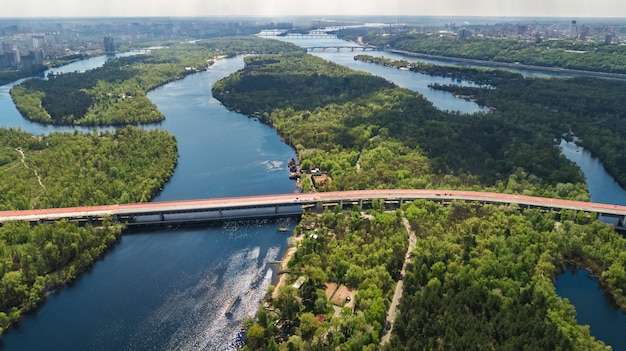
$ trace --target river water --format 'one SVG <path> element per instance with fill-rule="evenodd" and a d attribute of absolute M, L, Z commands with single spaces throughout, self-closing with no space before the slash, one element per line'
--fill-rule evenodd
<path fill-rule="evenodd" d="M 264 221 L 252 221 L 221 226 L 202 226 L 140 231 L 125 235 L 115 247 L 88 272 L 60 292 L 49 297 L 45 304 L 1 337 L 1 350 L 150 350 L 161 349 L 214 350 L 235 349 L 243 319 L 254 315 L 260 300 L 276 273 L 266 262 L 281 256 L 286 248 L 285 235 L 277 232 L 277 223 Z M 284 164 L 295 155 L 272 129 L 255 120 L 227 110 L 211 96 L 210 88 L 215 81 L 243 67 L 242 60 L 235 58 L 219 61 L 207 71 L 163 86 L 148 95 L 167 119 L 156 127 L 166 129 L 177 137 L 179 152 L 179 162 L 175 174 L 155 201 L 294 192 L 295 187 Z M 440 109 L 470 113 L 482 110 L 478 105 L 426 87 L 431 81 L 443 84 L 470 84 L 354 61 L 354 52 L 312 52 L 326 59 L 382 76 L 398 85 L 421 92 Z M 8 94 L 11 85 L 0 86 L 0 126 L 20 128 L 33 134 L 73 130 L 72 128 L 44 126 L 26 121 L 18 113 Z M 65 71 L 83 70 L 102 65 L 106 58 L 100 57 L 75 63 L 61 69 Z M 225 308 L 237 295 L 243 298 L 231 319 L 224 317 Z M 598 286 L 584 277 L 575 287 L 586 284 L 594 289 Z M 612 332 L 609 338 L 600 338 L 611 344 L 620 334 Z M 602 315 L 596 325 L 615 322 Z M 398 55 L 384 53 L 389 58 L 403 58 Z M 596 303 L 606 307 L 606 301 L 601 298 Z M 346 45 L 344 41 L 332 41 L 337 45 Z M 586 323 L 579 314 L 579 323 Z"/>
<path fill-rule="evenodd" d="M 285 235 L 277 231 L 277 223 L 265 221 L 232 222 L 224 226 L 204 226 L 141 231 L 123 236 L 119 243 L 88 272 L 60 292 L 49 297 L 44 305 L 3 336 L 0 348 L 4 350 L 119 350 L 198 349 L 215 350 L 234 349 L 243 319 L 254 315 L 274 272 L 267 262 L 281 257 L 286 247 Z M 149 97 L 167 117 L 159 127 L 171 131 L 178 140 L 179 162 L 175 174 L 155 201 L 294 192 L 296 184 L 288 178 L 286 162 L 296 155 L 271 128 L 254 120 L 227 110 L 211 94 L 211 86 L 217 80 L 243 67 L 243 61 L 237 58 L 219 61 L 207 71 L 166 85 L 151 92 Z M 71 129 L 37 125 L 24 121 L 13 105 L 8 94 L 8 85 L 0 88 L 0 123 L 7 127 L 17 127 L 35 134 Z M 223 313 L 232 300 L 240 294 L 241 300 L 231 319 Z M 81 62 L 82 66 L 101 65 L 102 57 Z M 293 228 L 294 223 L 279 223 Z"/>

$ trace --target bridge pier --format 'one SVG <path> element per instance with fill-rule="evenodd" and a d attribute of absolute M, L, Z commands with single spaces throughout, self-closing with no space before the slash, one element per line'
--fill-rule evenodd
<path fill-rule="evenodd" d="M 618 219 L 617 226 L 620 227 L 624 227 L 625 221 L 624 223 L 625 219 L 625 216 L 619 216 Z"/>
<path fill-rule="evenodd" d="M 323 209 L 323 202 L 321 201 L 317 201 L 315 207 L 317 211 L 322 211 Z"/>
<path fill-rule="evenodd" d="M 160 213 L 159 216 L 161 222 L 164 222 L 165 220 L 164 214 L 162 213 Z"/>

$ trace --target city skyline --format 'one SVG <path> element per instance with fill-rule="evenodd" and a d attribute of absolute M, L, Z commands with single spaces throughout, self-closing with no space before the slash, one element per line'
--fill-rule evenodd
<path fill-rule="evenodd" d="M 497 17 L 574 17 L 578 18 L 601 17 L 613 18 L 626 17 L 626 9 L 620 0 L 600 0 L 593 3 L 587 0 L 529 0 L 525 1 L 495 0 L 442 0 L 438 1 L 416 0 L 393 0 L 385 2 L 383 7 L 380 1 L 368 0 L 268 0 L 259 1 L 243 0 L 181 0 L 174 2 L 167 0 L 142 0 L 130 2 L 119 0 L 50 0 L 43 3 L 39 0 L 3 0 L 1 18 L 64 17 L 164 17 L 239 16 L 334 16 L 370 16 L 378 15 L 401 16 L 474 16 Z"/>

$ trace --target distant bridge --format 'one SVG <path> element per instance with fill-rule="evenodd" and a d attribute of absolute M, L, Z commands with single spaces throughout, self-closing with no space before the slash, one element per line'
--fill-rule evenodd
<path fill-rule="evenodd" d="M 386 206 L 399 206 L 403 203 L 421 199 L 431 200 L 447 204 L 453 200 L 491 204 L 517 205 L 521 208 L 536 208 L 548 211 L 558 211 L 565 209 L 593 213 L 618 219 L 618 228 L 623 229 L 626 215 L 626 206 L 536 197 L 519 195 L 481 192 L 442 190 L 359 190 L 350 191 L 298 194 L 286 194 L 193 200 L 97 206 L 13 211 L 0 211 L 0 224 L 9 221 L 24 221 L 35 223 L 64 219 L 88 221 L 99 220 L 107 217 L 114 221 L 126 223 L 130 225 L 139 224 L 175 223 L 268 217 L 285 217 L 301 214 L 303 210 L 338 206 L 369 205 L 375 200 L 383 200 Z"/>
<path fill-rule="evenodd" d="M 341 50 L 350 50 L 351 52 L 358 51 L 381 51 L 382 49 L 376 46 L 343 46 L 340 45 L 336 46 L 307 46 L 302 48 L 308 52 L 319 50 L 325 51 L 330 50 L 335 50 L 338 52 Z"/>
<path fill-rule="evenodd" d="M 283 33 L 277 32 L 263 32 L 256 35 L 258 36 L 267 38 L 288 39 L 338 39 L 337 35 L 328 33 L 324 31 L 312 31 L 308 33 L 293 33 L 281 32 Z"/>

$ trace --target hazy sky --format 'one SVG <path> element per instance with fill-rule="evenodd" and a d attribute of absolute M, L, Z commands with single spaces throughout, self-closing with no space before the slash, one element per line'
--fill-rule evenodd
<path fill-rule="evenodd" d="M 626 7 L 623 0 L 0 0 L 0 17 L 127 17 L 180 16 L 185 17 L 235 15 L 264 16 L 320 15 L 381 15 L 404 16 L 511 16 L 577 17 L 626 17 Z"/>

